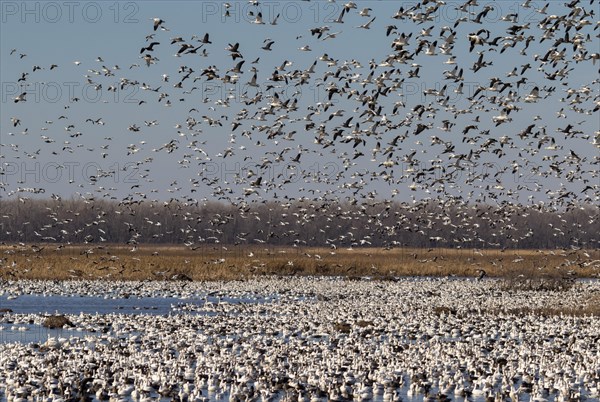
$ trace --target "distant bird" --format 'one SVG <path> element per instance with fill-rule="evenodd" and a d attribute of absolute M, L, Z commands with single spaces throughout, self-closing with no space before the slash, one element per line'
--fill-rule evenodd
<path fill-rule="evenodd" d="M 159 27 L 162 27 L 162 25 L 165 21 L 160 18 L 156 17 L 150 19 L 153 21 L 153 28 L 155 32 Z"/>
<path fill-rule="evenodd" d="M 475 33 L 470 33 L 467 37 L 470 43 L 469 53 L 473 50 L 476 45 L 480 45 L 480 46 L 486 43 L 486 39 L 489 38 L 489 31 L 485 29 L 481 29 Z M 482 34 L 485 33 L 487 37 L 482 37 L 481 34 Z"/>
<path fill-rule="evenodd" d="M 329 39 L 333 39 L 337 37 L 340 33 L 343 33 L 340 30 L 339 32 L 335 32 L 329 33 L 325 36 L 324 36 L 322 40 L 324 41 Z"/>
<path fill-rule="evenodd" d="M 200 41 L 201 43 L 206 44 L 212 44 L 212 43 L 209 39 L 209 33 L 205 33 L 205 34 L 201 40 Z"/>
<path fill-rule="evenodd" d="M 370 29 L 370 25 L 375 21 L 376 17 L 374 17 L 366 23 L 358 26 L 355 28 Z"/>
<path fill-rule="evenodd" d="M 14 99 L 13 97 L 14 103 L 22 102 L 26 101 L 26 97 L 27 93 L 25 92 L 23 92 L 17 96 Z"/>
<path fill-rule="evenodd" d="M 540 98 L 539 93 L 539 89 L 537 86 L 532 89 L 532 91 L 525 97 L 524 101 L 528 103 L 532 103 L 537 102 Z"/>
<path fill-rule="evenodd" d="M 264 25 L 266 23 L 263 20 L 262 13 L 260 12 L 258 12 L 254 20 L 250 22 L 252 22 L 254 24 Z"/>
<path fill-rule="evenodd" d="M 155 46 L 161 44 L 158 42 L 152 42 L 146 47 L 141 47 L 140 54 L 145 52 L 143 51 L 153 51 Z"/>
<path fill-rule="evenodd" d="M 366 17 L 370 17 L 370 11 L 372 11 L 372 9 L 370 8 L 363 8 L 359 13 L 360 16 Z"/>
<path fill-rule="evenodd" d="M 251 79 L 248 83 L 248 85 L 253 87 L 257 87 L 259 86 L 257 82 L 257 73 L 254 73 L 254 74 Z"/>
<path fill-rule="evenodd" d="M 271 47 L 275 42 L 273 41 L 272 41 L 265 42 L 267 43 L 260 48 L 267 51 L 271 51 L 272 50 Z"/>

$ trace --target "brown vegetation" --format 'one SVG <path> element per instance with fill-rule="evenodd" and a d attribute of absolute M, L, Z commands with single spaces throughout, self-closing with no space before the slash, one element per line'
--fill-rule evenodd
<path fill-rule="evenodd" d="M 581 317 L 588 316 L 600 316 L 600 295 L 591 295 L 579 305 L 575 307 L 556 305 L 541 307 L 534 307 L 524 306 L 517 308 L 512 308 L 501 311 L 493 311 L 493 313 L 502 313 L 521 316 L 524 315 L 535 315 L 544 317 L 548 317 L 560 315 Z"/>
<path fill-rule="evenodd" d="M 500 288 L 503 290 L 515 290 L 538 291 L 562 291 L 570 289 L 575 282 L 576 278 L 573 271 L 562 272 L 559 270 L 550 270 L 531 273 L 527 275 L 523 273 L 518 274 L 515 272 L 504 276 Z"/>
<path fill-rule="evenodd" d="M 301 248 L 278 246 L 234 246 L 206 245 L 193 249 L 184 246 L 142 245 L 135 248 L 118 245 L 93 246 L 87 245 L 30 245 L 0 245 L 1 260 L 0 279 L 58 279 L 163 280 L 235 280 L 260 275 L 320 275 L 357 277 L 368 276 L 386 280 L 401 276 L 455 276 L 476 277 L 479 269 L 486 270 L 487 276 L 504 278 L 504 288 L 540 290 L 567 286 L 571 278 L 600 276 L 600 250 L 486 250 L 433 248 L 429 249 L 405 248 Z"/>

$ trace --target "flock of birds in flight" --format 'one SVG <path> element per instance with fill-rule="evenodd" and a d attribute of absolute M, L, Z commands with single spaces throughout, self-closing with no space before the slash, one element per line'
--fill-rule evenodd
<path fill-rule="evenodd" d="M 88 116 L 76 123 L 77 98 L 69 100 L 63 114 L 45 122 L 39 135 L 44 149 L 24 150 L 20 140 L 2 146 L 5 160 L 42 159 L 47 151 L 58 161 L 87 149 L 100 160 L 110 158 L 134 160 L 139 179 L 151 184 L 154 153 L 167 153 L 178 168 L 189 168 L 196 173 L 187 186 L 175 179 L 165 191 L 190 202 L 208 189 L 211 197 L 236 204 L 278 198 L 295 199 L 286 193 L 291 185 L 299 183 L 299 199 L 332 200 L 345 193 L 352 202 L 390 197 L 379 193 L 381 187 L 390 189 L 392 198 L 401 193 L 440 197 L 451 196 L 473 203 L 512 203 L 525 194 L 531 202 L 545 198 L 547 205 L 559 207 L 579 202 L 596 205 L 600 197 L 599 168 L 600 131 L 597 122 L 600 100 L 596 67 L 600 24 L 595 21 L 596 0 L 539 6 L 526 0 L 519 10 L 537 15 L 537 21 L 525 22 L 519 13 L 506 13 L 491 24 L 485 24 L 490 12 L 504 11 L 499 4 L 480 4 L 475 0 L 450 5 L 440 0 L 424 0 L 412 5 L 401 5 L 395 13 L 387 16 L 351 1 L 340 3 L 337 17 L 319 26 L 304 27 L 296 38 L 302 61 L 324 42 L 336 48 L 349 29 L 376 31 L 388 45 L 389 54 L 381 60 L 338 59 L 327 53 L 315 56 L 305 67 L 296 67 L 295 50 L 281 49 L 277 40 L 267 37 L 255 49 L 244 42 L 221 44 L 212 32 L 186 37 L 173 35 L 175 23 L 152 17 L 149 32 L 138 51 L 140 60 L 124 70 L 99 57 L 85 75 L 86 83 L 99 91 L 115 92 L 137 87 L 144 96 L 130 126 L 113 127 L 108 116 Z M 121 131 L 135 139 L 161 124 L 160 119 L 139 119 L 150 101 L 185 112 L 166 142 L 148 152 L 151 135 L 118 150 L 112 136 Z M 23 91 L 13 99 L 11 127 L 22 130 L 7 137 L 33 136 L 22 116 L 28 115 L 28 87 L 39 73 L 62 69 L 62 63 L 34 67 L 17 77 Z M 76 193 L 91 201 L 97 194 L 115 199 L 119 189 L 102 185 L 114 172 L 100 170 L 78 186 L 92 185 L 93 191 Z M 282 25 L 281 15 L 263 16 L 259 0 L 250 1 L 249 22 L 255 26 L 252 37 L 268 33 L 269 26 Z M 231 180 L 207 174 L 207 162 L 243 160 L 244 166 Z M 149 189 L 134 183 L 121 201 L 143 200 L 163 190 Z M 7 194 L 27 201 L 29 192 L 41 192 L 24 182 L 4 189 Z M 86 144 L 86 131 L 94 128 L 107 133 L 100 148 Z M 212 154 L 210 130 L 226 132 L 226 147 Z M 446 7 L 452 7 L 459 17 L 442 27 L 435 18 Z M 196 97 L 208 83 L 223 88 L 220 98 Z M 307 168 L 313 161 L 335 161 L 337 167 L 328 173 Z M 324 95 L 314 103 L 302 98 L 302 92 L 314 85 Z M 163 53 L 182 61 L 177 71 L 164 71 Z M 428 84 L 413 96 L 405 96 L 406 85 L 416 79 Z M 263 55 L 281 54 L 281 63 L 265 72 Z M 135 79 L 135 73 L 146 68 L 159 82 Z M 231 58 L 231 65 L 214 65 L 217 52 Z M 17 63 L 24 63 L 28 56 L 14 48 L 10 53 Z M 504 58 L 513 58 L 516 64 L 507 71 L 499 71 Z M 531 116 L 539 102 L 553 112 Z M 224 22 L 229 21 L 232 4 L 224 3 Z M 430 76 L 430 68 L 444 68 L 441 76 Z M 283 167 L 277 175 L 267 173 L 276 166 Z M 587 84 L 572 86 L 571 82 L 585 80 L 589 76 Z M 512 179 L 532 176 L 534 181 Z M 86 64 L 75 60 L 77 69 Z M 165 169 L 163 157 L 158 167 Z M 464 84 L 478 82 L 473 88 Z"/>

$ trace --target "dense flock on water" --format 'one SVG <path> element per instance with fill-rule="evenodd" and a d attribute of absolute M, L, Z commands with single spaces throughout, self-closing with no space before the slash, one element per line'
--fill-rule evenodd
<path fill-rule="evenodd" d="M 74 327 L 66 327 L 60 336 L 34 343 L 0 344 L 0 396 L 10 401 L 38 400 L 187 401 L 311 401 L 379 400 L 387 402 L 405 400 L 442 400 L 542 401 L 598 400 L 600 381 L 600 316 L 543 315 L 544 308 L 551 305 L 577 309 L 599 300 L 600 288 L 597 282 L 579 282 L 567 290 L 541 292 L 503 289 L 497 280 L 431 279 L 410 278 L 387 281 L 305 277 L 285 278 L 276 277 L 242 281 L 216 282 L 52 282 L 24 281 L 5 283 L 3 296 L 21 297 L 26 294 L 69 295 L 82 290 L 87 296 L 110 297 L 181 297 L 168 315 L 135 314 L 67 314 Z M 16 311 L 0 316 L 0 323 L 18 326 L 43 323 L 45 314 L 21 314 Z M 228 302 L 226 298 L 237 298 L 244 302 Z"/>

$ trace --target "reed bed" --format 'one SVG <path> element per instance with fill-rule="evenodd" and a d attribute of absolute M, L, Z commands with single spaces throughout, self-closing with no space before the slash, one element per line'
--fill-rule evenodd
<path fill-rule="evenodd" d="M 238 280 L 261 275 L 313 275 L 359 277 L 367 276 L 382 279 L 391 279 L 404 276 L 465 277 L 477 277 L 481 269 L 490 277 L 504 278 L 506 288 L 522 288 L 555 281 L 562 282 L 577 278 L 600 278 L 600 250 L 551 250 L 489 249 L 485 250 L 434 248 L 428 249 L 406 248 L 303 248 L 259 245 L 242 246 L 204 245 L 192 248 L 178 245 L 140 245 L 136 247 L 117 245 L 93 246 L 89 245 L 21 244 L 0 246 L 0 279 L 41 279 L 62 280 L 74 278 L 116 280 L 166 280 L 186 278 L 194 280 Z"/>

